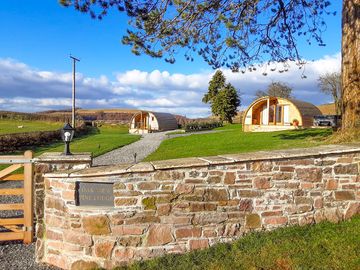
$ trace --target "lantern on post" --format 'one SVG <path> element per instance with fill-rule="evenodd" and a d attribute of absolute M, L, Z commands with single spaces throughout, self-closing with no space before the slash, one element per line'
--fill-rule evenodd
<path fill-rule="evenodd" d="M 61 131 L 61 135 L 62 139 L 65 143 L 65 149 L 63 154 L 66 155 L 72 155 L 70 151 L 70 149 L 69 145 L 71 141 L 73 138 L 75 131 L 73 127 L 68 123 L 67 124 L 66 123 Z"/>

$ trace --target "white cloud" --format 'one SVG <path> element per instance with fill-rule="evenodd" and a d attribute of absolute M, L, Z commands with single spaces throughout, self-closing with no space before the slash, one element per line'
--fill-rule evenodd
<path fill-rule="evenodd" d="M 210 114 L 209 106 L 201 102 L 202 97 L 207 90 L 208 83 L 214 71 L 210 70 L 192 74 L 175 73 L 171 74 L 167 71 L 154 70 L 150 72 L 137 70 L 131 70 L 121 73 L 116 73 L 116 80 L 110 80 L 107 76 L 103 75 L 95 78 L 87 77 L 80 73 L 77 74 L 77 106 L 87 108 L 126 107 L 157 111 L 163 111 L 195 117 L 202 117 Z M 10 59 L 0 59 L 0 110 L 35 111 L 67 108 L 71 106 L 71 92 L 72 74 L 49 71 L 38 70 L 20 62 Z M 257 90 L 265 90 L 268 84 L 273 81 L 279 81 L 287 83 L 294 89 L 293 93 L 296 98 L 318 104 L 330 102 L 331 98 L 320 93 L 317 84 L 317 79 L 321 74 L 340 70 L 340 53 L 332 56 L 326 56 L 321 59 L 306 64 L 305 71 L 294 64 L 290 62 L 288 71 L 282 73 L 270 71 L 275 65 L 257 68 L 254 72 L 238 73 L 233 73 L 229 70 L 224 69 L 223 71 L 227 79 L 240 91 L 242 99 L 242 108 L 251 103 Z M 307 79 L 300 78 L 304 71 Z M 267 72 L 268 76 L 262 76 L 263 72 Z M 278 63 L 278 68 L 282 68 Z"/>

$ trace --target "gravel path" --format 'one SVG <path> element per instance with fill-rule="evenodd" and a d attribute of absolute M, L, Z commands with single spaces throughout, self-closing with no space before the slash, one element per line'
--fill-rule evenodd
<path fill-rule="evenodd" d="M 166 132 L 160 132 L 156 133 L 144 134 L 141 139 L 133 143 L 120 148 L 114 150 L 93 159 L 93 166 L 106 165 L 111 165 L 123 163 L 130 163 L 134 162 L 134 155 L 136 152 L 137 156 L 136 161 L 140 161 L 142 160 L 157 149 L 162 141 L 167 138 Z"/>
<path fill-rule="evenodd" d="M 25 245 L 19 241 L 13 241 L 11 242 L 6 242 L 0 243 L 0 270 L 29 270 L 27 269 L 36 270 L 58 270 L 59 268 L 51 266 L 48 266 L 44 264 L 39 264 L 35 263 L 35 242 L 30 245 Z"/>

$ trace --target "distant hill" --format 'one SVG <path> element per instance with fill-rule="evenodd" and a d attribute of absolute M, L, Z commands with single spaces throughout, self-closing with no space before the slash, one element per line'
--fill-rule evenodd
<path fill-rule="evenodd" d="M 335 103 L 328 103 L 330 104 L 325 104 L 319 105 L 317 106 L 320 111 L 321 111 L 323 115 L 334 115 L 336 114 Z"/>

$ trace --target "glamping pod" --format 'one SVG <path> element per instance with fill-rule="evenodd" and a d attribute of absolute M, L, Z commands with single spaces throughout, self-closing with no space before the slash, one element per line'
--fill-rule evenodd
<path fill-rule="evenodd" d="M 135 114 L 131 119 L 129 132 L 133 134 L 141 134 L 161 131 L 174 130 L 178 128 L 177 120 L 176 120 L 175 116 L 169 113 L 162 113 L 156 112 L 142 111 Z"/>
<path fill-rule="evenodd" d="M 292 99 L 288 99 L 277 97 L 264 96 L 254 101 L 247 109 L 244 114 L 243 123 L 243 130 L 246 132 L 256 132 L 273 131 L 290 129 L 294 129 L 298 127 L 309 127 L 313 126 L 313 119 L 315 115 L 322 115 L 321 111 L 314 105 L 310 103 Z"/>

